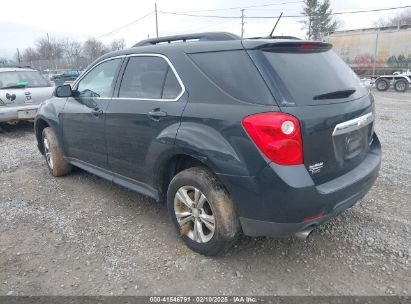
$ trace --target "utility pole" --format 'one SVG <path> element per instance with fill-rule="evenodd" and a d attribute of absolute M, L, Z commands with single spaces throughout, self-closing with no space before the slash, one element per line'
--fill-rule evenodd
<path fill-rule="evenodd" d="M 372 72 L 372 76 L 374 77 L 375 75 L 376 64 L 378 51 L 378 42 L 379 38 L 380 28 L 378 28 L 376 34 L 375 45 L 374 52 L 374 56 Z"/>
<path fill-rule="evenodd" d="M 155 2 L 155 13 L 156 29 L 156 35 L 157 39 L 159 37 L 158 32 L 158 14 L 157 9 L 157 5 Z"/>
<path fill-rule="evenodd" d="M 311 38 L 311 24 L 312 20 L 311 19 L 311 15 L 309 15 L 309 19 L 308 34 L 308 40 L 312 39 Z"/>
<path fill-rule="evenodd" d="M 243 38 L 244 34 L 244 13 L 245 9 L 241 9 L 241 38 Z"/>
<path fill-rule="evenodd" d="M 20 65 L 21 62 L 19 49 L 17 47 L 17 54 L 18 64 Z"/>

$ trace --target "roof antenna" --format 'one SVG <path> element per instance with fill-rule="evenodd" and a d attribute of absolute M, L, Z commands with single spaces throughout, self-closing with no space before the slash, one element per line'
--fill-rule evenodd
<path fill-rule="evenodd" d="M 275 25 L 272 30 L 269 36 L 267 37 L 272 37 L 273 33 L 275 30 L 283 14 L 283 13 L 282 11 L 275 24 Z"/>

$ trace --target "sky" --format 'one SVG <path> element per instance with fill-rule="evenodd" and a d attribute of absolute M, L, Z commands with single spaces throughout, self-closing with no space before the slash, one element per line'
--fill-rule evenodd
<path fill-rule="evenodd" d="M 302 1 L 292 0 L 211 0 L 204 1 L 186 0 L 126 0 L 106 1 L 86 0 L 73 0 L 66 2 L 51 0 L 21 0 L 17 1 L 2 1 L 1 12 L 8 12 L 0 15 L 0 57 L 13 58 L 17 48 L 21 51 L 35 44 L 36 40 L 47 35 L 59 39 L 68 39 L 84 41 L 91 37 L 95 37 L 105 43 L 109 43 L 115 39 L 125 39 L 127 47 L 143 39 L 156 36 L 154 13 L 114 33 L 110 33 L 128 24 L 153 11 L 155 1 L 159 12 L 158 17 L 159 36 L 197 32 L 214 31 L 227 31 L 240 35 L 241 31 L 241 19 L 230 19 L 184 16 L 168 14 L 163 12 L 190 12 L 190 14 L 228 16 L 241 16 L 241 8 L 245 8 L 244 15 L 248 17 L 253 16 L 277 16 L 282 12 L 286 15 L 300 15 L 302 10 Z M 331 7 L 334 12 L 342 12 L 385 8 L 411 5 L 411 0 L 331 0 Z M 354 29 L 372 27 L 374 22 L 381 18 L 388 18 L 402 11 L 400 10 L 341 15 L 336 16 L 341 24 L 340 30 Z M 251 19 L 245 18 L 244 37 L 251 37 L 268 35 L 276 20 L 275 18 L 259 19 Z M 290 35 L 303 38 L 306 32 L 302 28 L 301 18 L 282 18 L 276 30 L 276 35 Z"/>

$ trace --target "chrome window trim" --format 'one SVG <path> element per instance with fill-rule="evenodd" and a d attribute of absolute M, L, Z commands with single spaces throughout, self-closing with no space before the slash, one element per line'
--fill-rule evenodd
<path fill-rule="evenodd" d="M 332 136 L 335 136 L 351 132 L 359 129 L 373 122 L 374 120 L 374 116 L 372 112 L 369 113 L 354 119 L 337 124 L 334 129 Z"/>
<path fill-rule="evenodd" d="M 137 100 L 158 101 L 170 101 L 174 102 L 178 101 L 185 92 L 185 87 L 179 75 L 171 61 L 165 55 L 153 53 L 141 53 L 137 54 L 132 54 L 126 55 L 127 58 L 134 57 L 158 57 L 164 59 L 167 63 L 173 72 L 175 76 L 176 77 L 181 89 L 181 91 L 177 96 L 176 98 L 172 99 L 164 99 L 160 98 L 160 99 L 144 98 L 140 98 L 118 97 L 112 97 L 112 99 L 133 100 Z"/>

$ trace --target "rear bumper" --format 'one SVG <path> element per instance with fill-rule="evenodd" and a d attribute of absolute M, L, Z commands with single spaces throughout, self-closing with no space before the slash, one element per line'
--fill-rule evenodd
<path fill-rule="evenodd" d="M 377 178 L 381 161 L 381 147 L 378 139 L 375 134 L 370 152 L 362 163 L 349 172 L 333 180 L 320 185 L 315 185 L 304 165 L 294 166 L 280 166 L 272 163 L 263 170 L 257 177 L 244 177 L 219 175 L 233 197 L 244 233 L 250 236 L 271 236 L 278 237 L 287 236 L 322 224 L 334 216 L 355 204 L 369 191 Z M 315 215 L 315 219 L 309 220 Z"/>
<path fill-rule="evenodd" d="M 358 201 L 365 196 L 366 193 L 370 190 L 372 183 L 366 186 L 362 191 L 335 205 L 332 211 L 327 214 L 315 219 L 314 220 L 296 223 L 280 223 L 263 221 L 241 217 L 240 218 L 241 225 L 244 233 L 249 236 L 265 236 L 282 237 L 291 235 L 304 230 L 318 226 L 326 222 L 333 217 L 352 206 Z"/>
<path fill-rule="evenodd" d="M 25 120 L 25 118 L 19 118 L 18 116 L 18 112 L 21 111 L 34 110 L 38 110 L 39 106 L 40 105 L 26 105 L 22 106 L 9 107 L 5 106 L 0 107 L 0 122 L 7 122 L 17 120 Z M 34 117 L 30 118 L 27 119 L 34 119 Z"/>

